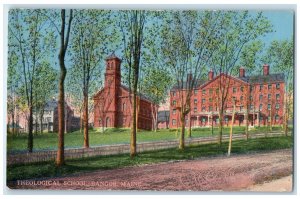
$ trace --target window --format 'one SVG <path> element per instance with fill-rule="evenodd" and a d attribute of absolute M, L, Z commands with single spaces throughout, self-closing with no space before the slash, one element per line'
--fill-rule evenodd
<path fill-rule="evenodd" d="M 211 106 L 209 106 L 209 111 L 213 111 L 213 107 Z"/>
<path fill-rule="evenodd" d="M 253 110 L 253 105 L 250 105 L 250 110 Z"/>
<path fill-rule="evenodd" d="M 280 87 L 280 83 L 276 83 L 276 89 L 279 89 Z"/>
<path fill-rule="evenodd" d="M 212 95 L 213 93 L 213 89 L 209 89 L 209 94 Z"/>
<path fill-rule="evenodd" d="M 270 122 L 271 121 L 271 117 L 269 115 L 268 117 L 268 122 Z"/>
<path fill-rule="evenodd" d="M 209 102 L 212 102 L 212 98 L 209 98 Z"/>
<path fill-rule="evenodd" d="M 263 97 L 263 95 L 260 95 L 259 98 L 260 101 L 262 101 Z"/>
<path fill-rule="evenodd" d="M 242 87 L 244 86 L 240 87 L 241 92 L 244 92 L 244 87 Z"/>
<path fill-rule="evenodd" d="M 280 104 L 278 103 L 276 103 L 275 108 L 278 110 L 280 108 Z"/>
<path fill-rule="evenodd" d="M 173 90 L 172 95 L 173 97 L 177 95 L 176 94 Z"/>
<path fill-rule="evenodd" d="M 206 110 L 205 106 L 202 107 L 202 112 L 205 112 Z"/>
<path fill-rule="evenodd" d="M 202 122 L 206 122 L 206 118 L 204 117 L 202 117 Z"/>
<path fill-rule="evenodd" d="M 279 119 L 279 115 L 275 115 L 275 121 L 278 121 Z"/>
<path fill-rule="evenodd" d="M 259 111 L 262 111 L 263 105 L 261 103 L 259 106 Z"/>
<path fill-rule="evenodd" d="M 263 116 L 260 116 L 260 121 L 263 121 L 264 117 L 263 119 Z"/>
<path fill-rule="evenodd" d="M 226 115 L 225 120 L 225 122 L 228 123 L 228 117 Z"/>
<path fill-rule="evenodd" d="M 205 97 L 203 100 L 202 98 L 202 103 L 203 105 L 206 101 Z"/>
<path fill-rule="evenodd" d="M 236 87 L 233 87 L 232 91 L 233 89 L 233 93 L 236 93 Z"/>
<path fill-rule="evenodd" d="M 124 102 L 122 106 L 122 110 L 125 111 L 126 107 L 126 103 Z"/>
<path fill-rule="evenodd" d="M 204 88 L 202 91 L 202 95 L 205 95 L 206 94 L 206 90 Z"/>
<path fill-rule="evenodd" d="M 220 93 L 219 92 L 219 88 L 216 89 L 216 94 Z"/>
<path fill-rule="evenodd" d="M 176 125 L 176 120 L 174 119 L 172 119 L 172 125 Z"/>
<path fill-rule="evenodd" d="M 276 100 L 279 100 L 280 98 L 280 94 L 276 94 Z"/>
<path fill-rule="evenodd" d="M 272 85 L 270 84 L 268 84 L 268 89 L 269 91 L 272 87 Z"/>
<path fill-rule="evenodd" d="M 174 105 L 176 105 L 176 100 L 173 100 L 172 103 Z"/>
<path fill-rule="evenodd" d="M 241 96 L 240 99 L 241 103 L 243 100 L 243 96 Z"/>
<path fill-rule="evenodd" d="M 268 110 L 271 110 L 271 104 L 268 104 Z"/>
<path fill-rule="evenodd" d="M 268 100 L 271 100 L 271 94 L 268 94 Z"/>
<path fill-rule="evenodd" d="M 198 100 L 197 102 L 197 99 L 194 99 L 194 104 L 197 104 Z"/>
<path fill-rule="evenodd" d="M 260 83 L 260 91 L 262 91 L 263 87 L 262 83 L 261 85 Z"/>
<path fill-rule="evenodd" d="M 250 101 L 254 100 L 253 99 L 253 96 L 252 95 L 249 97 Z"/>
<path fill-rule="evenodd" d="M 236 101 L 236 97 L 234 95 L 232 98 L 233 101 Z"/>
<path fill-rule="evenodd" d="M 197 108 L 195 107 L 194 109 L 194 113 L 197 113 Z"/>
<path fill-rule="evenodd" d="M 173 115 L 176 114 L 176 109 L 173 109 L 172 112 Z"/>
<path fill-rule="evenodd" d="M 194 92 L 194 94 L 198 94 L 198 89 L 195 89 Z"/>
<path fill-rule="evenodd" d="M 241 111 L 245 108 L 243 106 L 240 106 L 240 111 Z"/>

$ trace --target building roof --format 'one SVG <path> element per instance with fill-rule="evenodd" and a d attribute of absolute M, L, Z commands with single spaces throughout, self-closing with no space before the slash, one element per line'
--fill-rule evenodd
<path fill-rule="evenodd" d="M 197 88 L 206 83 L 208 80 L 202 79 L 198 79 L 193 86 L 193 88 Z M 178 86 L 177 82 L 171 89 L 172 90 L 170 91 L 175 90 L 181 89 L 181 86 Z M 183 89 L 186 89 L 188 86 L 186 81 L 184 81 L 183 84 Z"/>
<path fill-rule="evenodd" d="M 153 103 L 151 99 L 147 96 L 139 92 L 138 93 L 137 95 L 143 100 L 146 100 L 152 103 Z M 129 92 L 129 88 L 127 86 L 123 85 L 119 86 Z"/>
<path fill-rule="evenodd" d="M 164 122 L 169 121 L 170 111 L 159 111 L 158 114 L 158 122 Z"/>
<path fill-rule="evenodd" d="M 45 106 L 44 110 L 50 111 L 51 109 L 51 111 L 55 109 L 58 105 L 58 101 L 53 99 L 52 99 L 48 101 Z M 68 105 L 65 101 L 65 105 L 67 105 L 68 107 Z"/>
<path fill-rule="evenodd" d="M 115 55 L 114 51 L 111 55 L 106 58 L 106 60 L 113 59 L 119 59 L 117 60 L 121 61 L 121 59 Z"/>
<path fill-rule="evenodd" d="M 282 73 L 276 73 L 278 74 L 260 75 L 251 76 L 241 77 L 237 77 L 231 76 L 233 77 L 248 83 L 269 83 L 280 82 L 284 82 L 284 74 Z M 209 80 L 199 79 L 196 83 L 193 88 L 199 88 L 200 86 L 210 82 Z M 177 84 L 176 84 L 172 87 L 171 91 L 174 90 L 179 90 L 179 88 Z M 183 84 L 183 88 L 187 88 L 187 85 L 185 81 Z M 219 75 L 212 80 L 211 81 L 215 80 Z"/>
<path fill-rule="evenodd" d="M 277 74 L 261 75 L 251 76 L 241 77 L 237 77 L 240 79 L 246 82 L 251 83 L 267 83 L 280 82 L 284 82 L 284 75 L 283 73 L 279 73 Z"/>

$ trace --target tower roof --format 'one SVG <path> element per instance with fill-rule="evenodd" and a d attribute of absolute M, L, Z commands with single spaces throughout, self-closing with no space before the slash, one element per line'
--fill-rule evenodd
<path fill-rule="evenodd" d="M 116 56 L 114 52 L 111 54 L 111 55 L 106 58 L 106 60 L 114 59 L 118 59 L 120 61 L 122 60 Z"/>

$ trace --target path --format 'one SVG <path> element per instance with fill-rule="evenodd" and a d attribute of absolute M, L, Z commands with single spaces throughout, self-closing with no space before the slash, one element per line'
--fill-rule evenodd
<path fill-rule="evenodd" d="M 286 176 L 291 175 L 292 171 L 292 149 L 286 149 L 269 152 L 245 154 L 241 155 L 234 155 L 228 158 L 224 156 L 212 158 L 204 158 L 196 160 L 163 163 L 110 170 L 103 170 L 87 173 L 83 173 L 66 177 L 62 177 L 32 181 L 20 181 L 11 186 L 12 188 L 35 189 L 70 189 L 77 190 L 81 189 L 92 190 L 178 190 L 186 191 L 188 190 L 197 191 L 209 191 L 213 190 L 217 191 L 221 190 L 230 191 L 244 190 L 252 185 Z"/>

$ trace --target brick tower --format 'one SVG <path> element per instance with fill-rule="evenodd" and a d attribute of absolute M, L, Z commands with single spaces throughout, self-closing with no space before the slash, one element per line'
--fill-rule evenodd
<path fill-rule="evenodd" d="M 117 57 L 113 54 L 106 58 L 106 66 L 105 79 L 105 83 L 104 87 L 106 88 L 108 93 L 108 98 L 112 101 L 108 102 L 110 103 L 105 123 L 107 127 L 117 127 L 117 120 L 118 104 L 118 100 L 119 92 L 121 84 L 121 72 L 120 68 L 121 60 Z"/>

